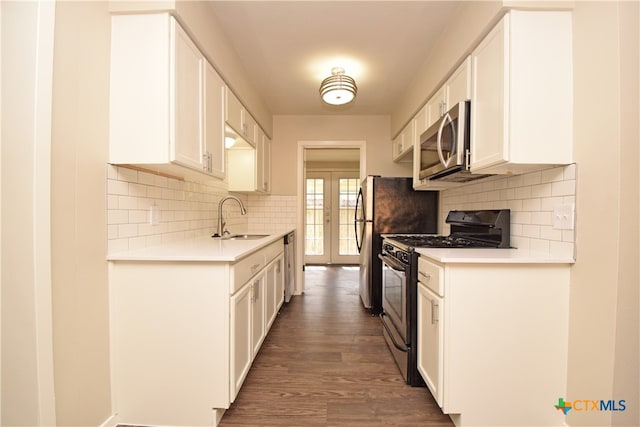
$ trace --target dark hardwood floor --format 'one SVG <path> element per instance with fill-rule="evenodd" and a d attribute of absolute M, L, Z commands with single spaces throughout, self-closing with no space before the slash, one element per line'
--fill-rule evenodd
<path fill-rule="evenodd" d="M 360 302 L 358 292 L 358 267 L 308 267 L 305 273 L 305 294 L 295 297 L 283 307 L 253 364 L 238 397 L 221 421 L 221 426 L 379 426 L 384 425 L 407 426 L 454 426 L 447 415 L 443 414 L 426 388 L 413 388 L 405 384 L 384 341 L 380 321 L 366 312 Z"/>

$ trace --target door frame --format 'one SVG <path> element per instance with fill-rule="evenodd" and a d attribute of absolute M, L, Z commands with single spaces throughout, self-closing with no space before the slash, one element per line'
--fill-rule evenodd
<path fill-rule="evenodd" d="M 305 224 L 304 217 L 305 195 L 305 185 L 306 171 L 304 159 L 304 155 L 305 149 L 322 148 L 330 148 L 359 149 L 360 164 L 359 169 L 360 180 L 367 176 L 366 165 L 366 141 L 360 140 L 316 140 L 314 141 L 298 141 L 297 150 L 297 180 L 296 185 L 297 205 L 296 209 L 297 213 L 296 228 L 300 243 L 296 245 L 296 259 L 301 261 L 297 263 L 295 295 L 303 294 L 305 288 L 304 277 L 304 250 Z"/>

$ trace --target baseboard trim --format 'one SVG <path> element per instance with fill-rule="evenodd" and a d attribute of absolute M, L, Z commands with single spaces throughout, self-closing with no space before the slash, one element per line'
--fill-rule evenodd
<path fill-rule="evenodd" d="M 111 414 L 102 424 L 101 423 L 99 427 L 116 427 L 118 423 L 117 420 L 117 414 Z"/>
<path fill-rule="evenodd" d="M 226 409 L 219 408 L 215 408 L 213 409 L 214 413 L 214 426 L 218 426 L 223 416 L 226 411 Z"/>

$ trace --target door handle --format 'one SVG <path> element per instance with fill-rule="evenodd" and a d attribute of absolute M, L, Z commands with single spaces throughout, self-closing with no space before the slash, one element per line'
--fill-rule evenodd
<path fill-rule="evenodd" d="M 431 300 L 431 323 L 434 324 L 438 322 L 439 318 L 439 305 L 435 300 Z"/>

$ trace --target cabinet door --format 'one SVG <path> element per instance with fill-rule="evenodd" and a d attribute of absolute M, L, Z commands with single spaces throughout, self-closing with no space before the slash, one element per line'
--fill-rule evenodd
<path fill-rule="evenodd" d="M 269 175 L 270 173 L 270 142 L 262 130 L 258 127 L 256 131 L 256 189 L 261 192 L 268 193 L 270 189 Z"/>
<path fill-rule="evenodd" d="M 443 363 L 444 359 L 443 346 L 443 300 L 423 284 L 419 284 L 418 289 L 419 293 L 418 300 L 418 369 L 439 406 L 443 408 Z"/>
<path fill-rule="evenodd" d="M 213 68 L 211 64 L 205 61 L 205 74 L 204 85 L 205 89 L 204 122 L 205 160 L 204 170 L 211 175 L 221 178 L 225 177 L 225 160 L 224 133 L 224 97 L 226 88 L 223 80 Z"/>
<path fill-rule="evenodd" d="M 507 160 L 507 129 L 505 118 L 508 108 L 508 99 L 506 89 L 509 85 L 508 62 L 508 16 L 507 14 L 472 53 L 472 96 L 473 104 L 471 110 L 471 172 Z"/>
<path fill-rule="evenodd" d="M 232 91 L 228 88 L 226 88 L 225 105 L 225 120 L 228 125 L 240 135 L 243 135 L 242 128 L 242 112 L 243 108 L 241 103 Z"/>
<path fill-rule="evenodd" d="M 253 281 L 251 286 L 252 290 L 252 318 L 251 322 L 252 348 L 252 359 L 258 353 L 265 336 L 265 305 L 266 301 L 265 294 L 265 278 L 264 274 L 260 274 Z"/>
<path fill-rule="evenodd" d="M 171 27 L 174 41 L 172 54 L 173 66 L 173 76 L 171 80 L 173 87 L 173 102 L 171 103 L 173 122 L 174 127 L 172 135 L 172 161 L 202 171 L 205 163 L 203 159 L 203 101 L 202 97 L 203 91 L 203 80 L 204 58 L 198 49 L 181 27 L 177 24 L 175 20 L 171 20 Z"/>
<path fill-rule="evenodd" d="M 252 333 L 252 308 L 253 288 L 252 283 L 246 285 L 239 291 L 231 297 L 231 302 L 230 315 L 231 319 L 230 330 L 230 365 L 231 370 L 230 401 L 233 402 L 250 368 L 253 356 Z"/>
<path fill-rule="evenodd" d="M 276 314 L 282 305 L 284 301 L 285 272 L 285 259 L 283 254 L 276 260 L 275 275 L 275 306 Z"/>
<path fill-rule="evenodd" d="M 446 91 L 446 87 L 443 85 L 426 104 L 427 112 L 427 128 L 434 124 L 438 119 L 444 115 L 445 111 Z"/>
<path fill-rule="evenodd" d="M 266 193 L 270 193 L 271 189 L 271 141 L 265 134 L 263 142 L 263 161 L 262 180 L 263 184 L 262 187 L 262 191 Z"/>
<path fill-rule="evenodd" d="M 275 273 L 277 265 L 275 260 L 268 268 L 265 276 L 266 286 L 266 312 L 265 314 L 267 326 L 267 331 L 271 325 L 275 318 L 277 310 L 276 305 L 277 304 L 276 297 L 276 275 Z"/>
<path fill-rule="evenodd" d="M 255 146 L 257 138 L 257 131 L 259 128 L 256 121 L 244 107 L 242 107 L 241 115 L 242 119 L 241 128 L 241 132 L 245 140 L 251 144 Z"/>
<path fill-rule="evenodd" d="M 447 88 L 447 95 L 446 110 L 448 110 L 458 103 L 470 99 L 471 95 L 471 87 L 470 82 L 471 76 L 470 63 L 471 61 L 469 56 L 456 70 L 448 80 L 446 84 Z"/>

